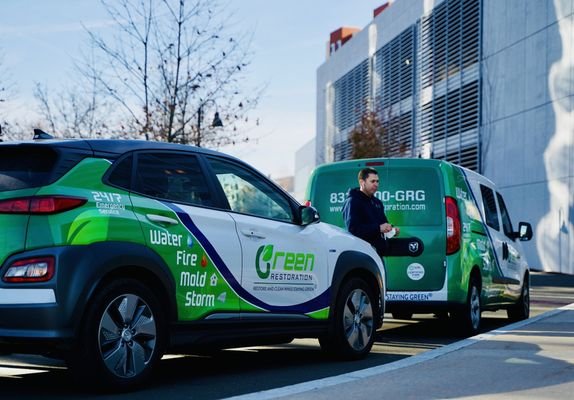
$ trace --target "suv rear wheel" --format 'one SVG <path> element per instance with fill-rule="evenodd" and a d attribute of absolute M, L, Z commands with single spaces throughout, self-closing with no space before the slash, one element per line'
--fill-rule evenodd
<path fill-rule="evenodd" d="M 70 357 L 70 366 L 80 377 L 89 379 L 117 389 L 131 389 L 143 383 L 162 356 L 164 332 L 161 320 L 159 303 L 154 293 L 139 281 L 128 279 L 123 279 L 111 283 L 95 295 L 88 308 L 77 351 Z"/>
<path fill-rule="evenodd" d="M 352 278 L 344 283 L 335 304 L 332 317 L 330 335 L 319 338 L 321 348 L 328 353 L 341 358 L 351 360 L 363 358 L 369 353 L 373 345 L 378 321 L 378 301 L 371 288 L 360 278 Z"/>

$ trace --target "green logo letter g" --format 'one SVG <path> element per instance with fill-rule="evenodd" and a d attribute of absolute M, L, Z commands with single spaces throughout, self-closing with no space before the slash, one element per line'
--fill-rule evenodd
<path fill-rule="evenodd" d="M 269 277 L 271 268 L 270 260 L 271 260 L 273 253 L 273 245 L 263 245 L 257 250 L 256 257 L 256 271 L 258 275 L 261 279 L 265 279 Z M 265 269 L 263 272 L 260 262 L 265 262 Z"/>

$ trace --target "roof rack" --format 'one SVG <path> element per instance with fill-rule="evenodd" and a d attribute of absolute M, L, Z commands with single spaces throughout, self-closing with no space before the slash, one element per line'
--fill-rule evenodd
<path fill-rule="evenodd" d="M 47 133 L 40 129 L 36 129 L 38 128 L 34 129 L 34 133 L 33 140 L 38 140 L 53 139 L 53 136 Z"/>

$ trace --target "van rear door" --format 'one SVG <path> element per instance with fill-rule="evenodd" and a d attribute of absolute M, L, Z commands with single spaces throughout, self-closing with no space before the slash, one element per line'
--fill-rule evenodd
<path fill-rule="evenodd" d="M 381 181 L 386 176 L 385 159 L 370 159 L 368 160 L 355 160 L 322 165 L 316 169 L 310 179 L 308 188 L 307 198 L 311 203 L 319 212 L 321 221 L 338 226 L 345 229 L 345 224 L 342 211 L 349 189 L 358 187 L 358 174 L 361 169 L 367 167 L 372 167 L 376 169 Z"/>
<path fill-rule="evenodd" d="M 405 256 L 384 257 L 387 271 L 388 291 L 436 291 L 443 287 L 446 272 L 445 263 L 446 235 L 445 208 L 443 202 L 443 184 L 437 163 L 421 163 L 417 160 L 399 159 L 392 159 L 387 163 L 385 173 L 380 174 L 379 195 L 385 206 L 385 212 L 390 222 L 401 229 L 400 238 L 418 238 L 424 245 L 424 250 L 419 256 L 412 256 L 407 252 L 411 250 L 410 245 Z"/>

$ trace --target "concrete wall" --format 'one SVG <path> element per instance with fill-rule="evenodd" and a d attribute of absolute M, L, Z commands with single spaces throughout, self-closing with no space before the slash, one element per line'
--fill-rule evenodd
<path fill-rule="evenodd" d="M 574 72 L 574 0 L 483 0 L 483 73 L 482 125 L 483 173 L 499 185 L 505 198 L 515 225 L 521 220 L 532 222 L 535 233 L 534 240 L 524 245 L 529 263 L 534 269 L 574 274 Z"/>

